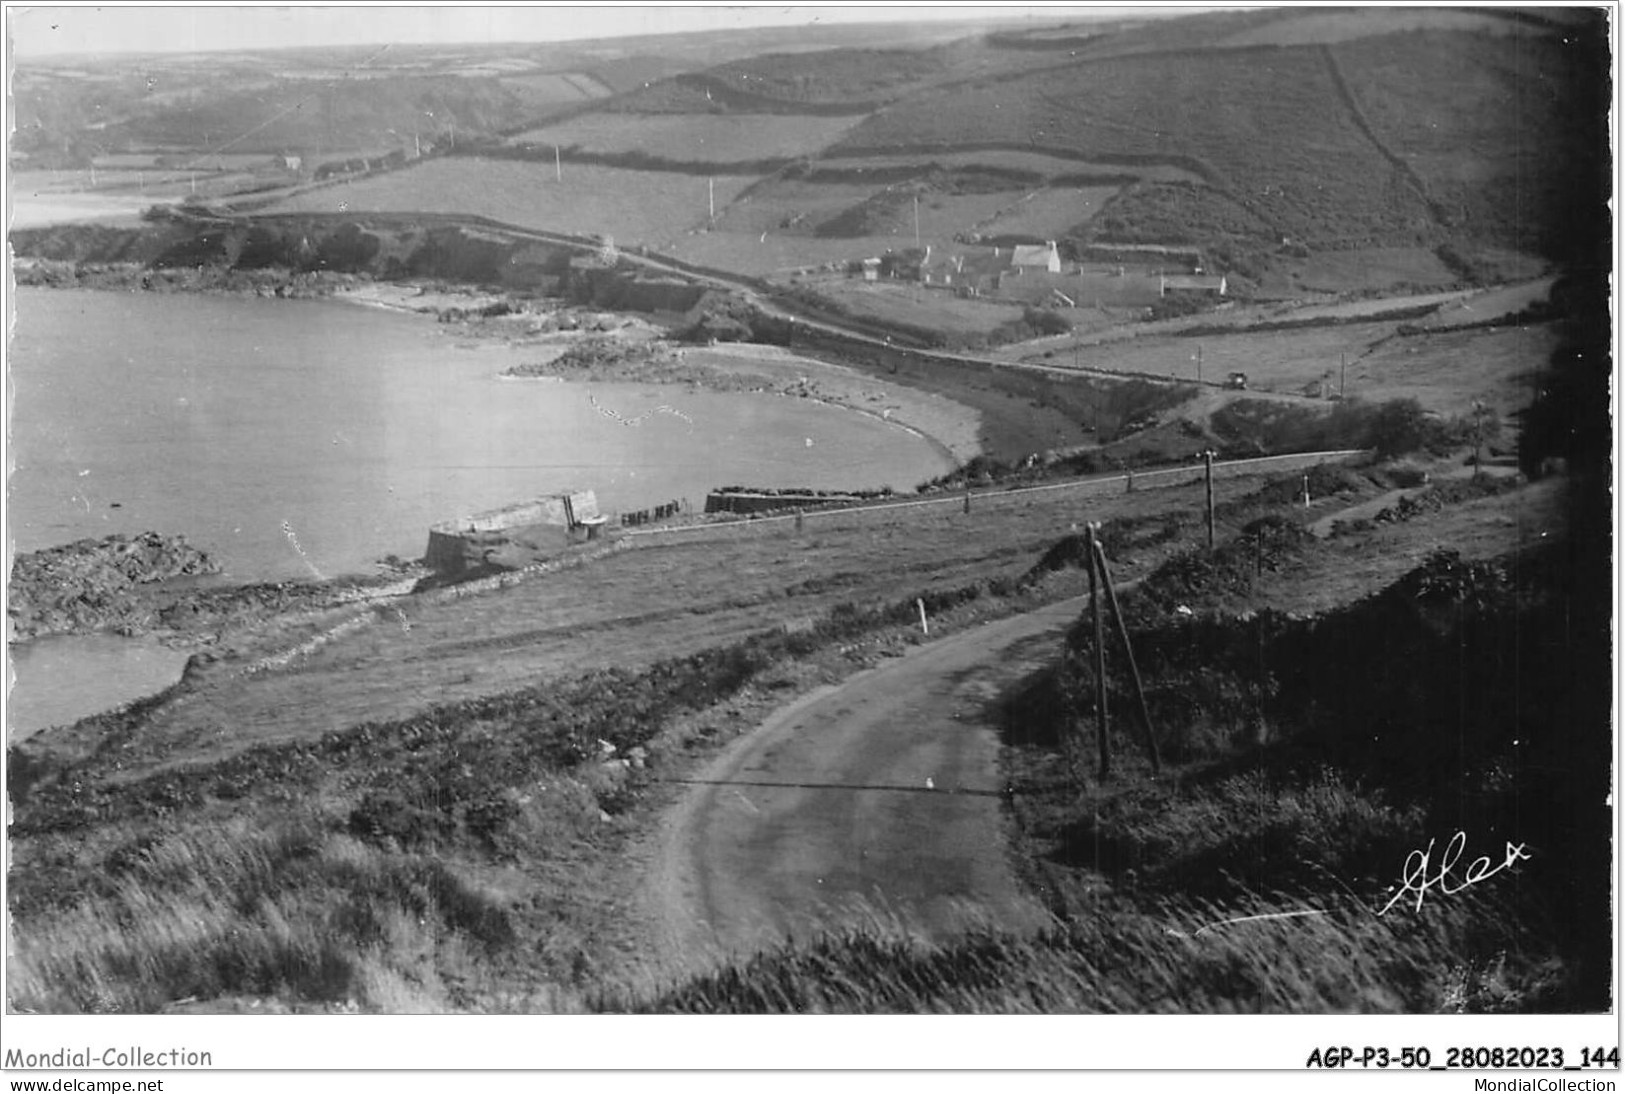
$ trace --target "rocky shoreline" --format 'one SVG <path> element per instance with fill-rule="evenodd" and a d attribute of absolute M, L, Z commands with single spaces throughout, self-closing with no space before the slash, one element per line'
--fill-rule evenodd
<path fill-rule="evenodd" d="M 62 289 L 196 293 L 257 296 L 291 299 L 320 299 L 330 297 L 354 283 L 355 276 L 325 271 L 297 272 L 281 269 L 242 269 L 211 266 L 156 268 L 138 263 L 101 263 L 18 257 L 12 268 L 17 286 Z"/>
<path fill-rule="evenodd" d="M 725 369 L 687 360 L 682 353 L 661 340 L 634 341 L 615 337 L 590 336 L 571 345 L 555 356 L 522 363 L 505 371 L 501 376 L 511 379 L 542 379 L 587 382 L 659 384 L 685 384 L 716 392 L 776 391 L 778 386 L 770 376 L 743 371 Z"/>
<path fill-rule="evenodd" d="M 47 635 L 109 630 L 132 635 L 152 629 L 155 606 L 149 587 L 184 577 L 196 577 L 220 573 L 220 566 L 181 537 L 149 532 L 132 538 L 117 534 L 97 541 L 88 539 L 21 555 L 15 559 L 10 579 L 9 619 L 13 641 Z"/>
<path fill-rule="evenodd" d="M 291 612 L 325 608 L 350 602 L 376 588 L 395 585 L 412 576 L 415 569 L 404 565 L 398 573 L 320 582 L 289 581 L 213 587 L 198 581 L 221 572 L 219 564 L 181 537 L 148 532 L 136 536 L 112 535 L 99 540 L 89 539 L 16 556 L 9 580 L 9 642 L 19 642 L 47 636 L 111 633 L 129 637 L 159 633 L 167 643 L 185 646 L 211 643 L 227 628 Z"/>

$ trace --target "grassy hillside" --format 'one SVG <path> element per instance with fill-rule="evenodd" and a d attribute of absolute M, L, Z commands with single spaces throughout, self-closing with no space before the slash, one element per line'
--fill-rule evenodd
<path fill-rule="evenodd" d="M 1491 37 L 1430 31 L 1339 44 L 1333 52 L 1354 100 L 1376 135 L 1418 176 L 1453 238 L 1560 257 L 1575 250 L 1575 237 L 1597 230 L 1592 214 L 1577 198 L 1607 175 L 1606 144 L 1600 129 L 1606 116 L 1607 79 L 1593 38 L 1534 34 Z"/>
<path fill-rule="evenodd" d="M 1253 258 L 1233 264 L 1243 273 L 1258 272 L 1284 240 L 1314 250 L 1455 243 L 1558 254 L 1569 237 L 1578 176 L 1600 169 L 1603 78 L 1594 59 L 1596 27 L 1579 54 L 1550 28 L 1475 13 L 1426 23 L 1399 33 L 1375 13 L 1363 13 L 1357 24 L 1300 22 L 1289 12 L 1205 14 L 1102 39 L 1032 71 L 948 84 L 911 94 L 858 126 L 830 152 L 842 156 L 996 148 L 1088 156 L 1106 164 L 1172 166 L 1194 173 L 1199 183 L 1133 186 L 1075 227 L 1080 237 L 1128 242 L 1226 243 Z M 1197 48 L 1199 30 L 1215 48 Z"/>
<path fill-rule="evenodd" d="M 1107 163 L 1169 163 L 1195 170 L 1205 181 L 1171 218 L 1183 224 L 1186 239 L 1234 235 L 1261 243 L 1285 235 L 1318 244 L 1426 230 L 1430 218 L 1425 205 L 1349 117 L 1324 59 L 1317 51 L 1291 50 L 1247 54 L 1221 53 L 1091 63 L 913 98 L 858 126 L 839 147 L 850 152 L 992 144 L 1037 150 L 1089 150 L 1092 157 Z M 1103 213 L 1094 234 L 1120 241 L 1167 241 L 1168 226 L 1151 216 L 1160 187 L 1147 194 L 1130 193 Z"/>

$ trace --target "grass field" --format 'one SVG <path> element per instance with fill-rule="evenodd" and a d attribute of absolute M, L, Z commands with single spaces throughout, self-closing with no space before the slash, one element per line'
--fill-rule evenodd
<path fill-rule="evenodd" d="M 1461 32 L 1488 35 L 1529 35 L 1529 28 L 1510 19 L 1483 12 L 1434 9 L 1381 12 L 1374 10 L 1327 13 L 1297 12 L 1295 17 L 1278 20 L 1219 38 L 1215 44 L 1219 48 L 1261 45 L 1289 46 L 1342 43 L 1361 38 L 1380 38 L 1423 31 Z"/>
<path fill-rule="evenodd" d="M 843 267 L 853 261 L 915 246 L 912 194 L 904 188 L 888 193 L 884 186 L 872 183 L 810 182 L 799 179 L 774 179 L 749 189 L 720 214 L 714 232 L 681 240 L 672 251 L 680 257 L 705 265 L 760 275 L 833 263 Z M 919 203 L 920 243 L 940 249 L 954 246 L 954 235 L 970 231 L 1006 208 L 1018 204 L 1028 191 L 1009 190 L 990 193 L 925 193 Z"/>
<path fill-rule="evenodd" d="M 524 132 L 509 139 L 510 144 L 556 145 L 586 152 L 615 154 L 633 152 L 671 161 L 732 163 L 813 155 L 835 141 L 855 124 L 857 119 L 733 114 L 662 115 L 590 114 Z"/>
<path fill-rule="evenodd" d="M 1130 166 L 1096 162 L 1083 158 L 1045 154 L 1041 152 L 1005 150 L 946 150 L 932 151 L 930 156 L 873 154 L 851 155 L 846 153 L 825 158 L 814 164 L 813 171 L 885 171 L 908 167 L 917 167 L 926 162 L 948 168 L 989 168 L 1027 172 L 1040 179 L 1052 181 L 1072 177 L 1116 177 L 1130 176 L 1147 181 L 1166 182 L 1200 182 L 1199 175 L 1175 166 L 1156 164 Z"/>
<path fill-rule="evenodd" d="M 569 104 L 612 95 L 614 90 L 589 74 L 576 72 L 572 73 L 547 73 L 512 75 L 501 75 L 500 84 L 528 105 L 540 105 Z"/>
<path fill-rule="evenodd" d="M 668 243 L 705 224 L 707 213 L 707 178 L 573 164 L 556 183 L 552 164 L 483 160 L 467 156 L 430 160 L 406 169 L 297 195 L 265 210 L 272 213 L 395 212 L 458 213 L 480 215 L 520 226 L 570 233 L 608 235 L 620 245 Z M 716 199 L 720 207 L 751 183 L 749 178 L 722 176 L 715 178 Z"/>
<path fill-rule="evenodd" d="M 915 246 L 914 185 L 849 182 L 819 182 L 777 178 L 753 187 L 728 206 L 711 233 L 683 240 L 673 253 L 701 264 L 760 275 L 832 263 L 841 264 Z M 961 247 L 956 238 L 970 234 L 995 235 L 1014 234 L 1054 240 L 1092 215 L 1112 192 L 1110 188 L 1054 189 L 1010 188 L 981 193 L 948 193 L 927 184 L 918 201 L 919 242 L 940 254 Z"/>
<path fill-rule="evenodd" d="M 1001 235 L 1024 236 L 1047 240 L 1062 238 L 1094 217 L 1119 188 L 1113 187 L 1069 188 L 1047 189 L 1030 193 L 1014 204 L 1002 208 L 993 216 L 977 224 L 976 228 L 982 235 Z"/>
<path fill-rule="evenodd" d="M 1450 332 L 1408 337 L 1396 336 L 1396 322 L 1380 322 L 1281 331 L 1167 338 L 1145 337 L 1070 350 L 1058 347 L 1050 364 L 1194 378 L 1199 346 L 1204 379 L 1216 382 L 1231 372 L 1245 372 L 1250 390 L 1300 394 L 1324 383 L 1327 394 L 1338 393 L 1344 355 L 1347 360 L 1347 396 L 1370 401 L 1415 397 L 1427 408 L 1448 416 L 1465 413 L 1480 398 L 1504 416 L 1527 403 L 1531 394 L 1527 379 L 1546 365 L 1558 337 L 1550 325 Z"/>
<path fill-rule="evenodd" d="M 863 101 L 893 97 L 924 80 L 945 71 L 945 57 L 937 51 L 840 49 L 801 53 L 768 54 L 719 66 L 706 72 L 707 77 L 726 87 L 747 94 L 788 101 L 813 103 Z"/>
<path fill-rule="evenodd" d="M 182 201 L 192 193 L 190 176 L 166 172 L 144 172 L 128 169 L 97 171 L 97 186 L 91 187 L 89 171 L 22 171 L 11 174 L 9 191 L 12 227 L 24 228 L 86 220 L 114 220 L 135 225 L 141 212 L 158 203 Z M 220 198 L 235 192 L 255 181 L 249 174 L 210 174 L 199 178 L 196 191 L 201 197 Z"/>
<path fill-rule="evenodd" d="M 1004 324 L 1021 320 L 1024 306 L 976 299 L 962 299 L 948 292 L 905 282 L 883 282 L 869 283 L 843 278 L 810 282 L 811 287 L 822 296 L 835 302 L 851 315 L 892 321 L 926 329 L 963 333 L 987 333 Z"/>
<path fill-rule="evenodd" d="M 1309 292 L 1324 293 L 1343 293 L 1378 288 L 1393 292 L 1403 286 L 1412 289 L 1450 286 L 1460 280 L 1459 275 L 1443 263 L 1431 248 L 1371 248 L 1358 250 L 1317 252 L 1304 259 L 1281 262 L 1260 282 L 1260 292 L 1267 295 Z"/>
<path fill-rule="evenodd" d="M 314 737 L 362 720 L 401 717 L 429 705 L 500 692 L 610 664 L 631 668 L 733 641 L 826 611 L 841 601 L 884 601 L 897 586 L 940 587 L 1023 572 L 1046 544 L 1082 518 L 1056 495 L 986 497 L 966 517 L 955 499 L 936 508 L 813 516 L 800 536 L 784 524 L 740 525 L 722 533 L 657 538 L 563 577 L 534 580 L 505 591 L 440 602 L 406 602 L 363 630 L 340 637 L 286 670 L 241 677 L 229 661 L 218 666 L 218 682 L 150 718 L 143 731 L 147 756 L 164 763 L 219 758 L 262 743 Z M 1159 512 L 1198 505 L 1201 491 L 1189 487 L 1092 502 L 1088 511 L 1102 514 Z M 1241 481 L 1221 484 L 1221 497 L 1249 489 Z M 325 700 L 317 707 L 299 699 L 318 690 Z"/>

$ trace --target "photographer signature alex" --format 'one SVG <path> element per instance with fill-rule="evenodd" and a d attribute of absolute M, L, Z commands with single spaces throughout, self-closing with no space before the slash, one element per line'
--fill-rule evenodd
<path fill-rule="evenodd" d="M 1466 832 L 1458 831 L 1446 845 L 1434 871 L 1432 859 L 1437 840 L 1430 840 L 1426 849 L 1413 851 L 1408 855 L 1401 874 L 1402 885 L 1377 915 L 1382 916 L 1403 900 L 1414 895 L 1414 910 L 1420 912 L 1429 891 L 1435 889 L 1446 895 L 1460 892 L 1530 857 L 1525 845 L 1506 842 L 1503 859 L 1497 864 L 1488 854 L 1473 860 L 1461 875 L 1460 883 L 1452 884 L 1454 867 L 1465 852 L 1467 837 Z"/>

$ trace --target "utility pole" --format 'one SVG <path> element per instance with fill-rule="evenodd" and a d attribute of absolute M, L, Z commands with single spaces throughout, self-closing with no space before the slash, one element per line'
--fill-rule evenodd
<path fill-rule="evenodd" d="M 562 172 L 561 155 L 559 146 L 555 143 L 555 158 L 556 182 L 562 182 Z"/>
<path fill-rule="evenodd" d="M 1346 397 L 1346 367 L 1347 363 L 1345 350 L 1341 355 L 1340 380 L 1340 398 Z"/>
<path fill-rule="evenodd" d="M 1473 464 L 1474 468 L 1473 479 L 1479 479 L 1482 474 L 1482 448 L 1484 431 L 1483 422 L 1487 407 L 1481 400 L 1474 400 L 1472 405 L 1474 449 Z"/>
<path fill-rule="evenodd" d="M 921 246 L 921 242 L 919 220 L 919 199 L 917 193 L 913 199 L 915 249 L 919 250 Z"/>
<path fill-rule="evenodd" d="M 1202 383 L 1202 375 L 1203 355 L 1202 346 L 1198 342 L 1196 357 L 1196 377 L 1198 385 Z"/>
<path fill-rule="evenodd" d="M 1103 546 L 1096 538 L 1093 542 L 1093 555 L 1092 564 L 1098 567 L 1109 605 L 1113 615 L 1129 666 L 1146 735 L 1146 744 L 1154 772 L 1160 773 L 1160 755 L 1155 739 L 1153 725 L 1145 695 L 1142 679 L 1133 650 L 1126 624 L 1121 612 L 1112 582 Z"/>
<path fill-rule="evenodd" d="M 1215 453 L 1210 449 L 1203 452 L 1205 469 L 1206 507 L 1207 539 L 1209 552 L 1215 551 L 1216 535 L 1215 513 L 1213 484 L 1213 460 Z"/>
<path fill-rule="evenodd" d="M 1091 522 L 1086 529 L 1086 551 L 1090 558 L 1089 572 L 1090 590 L 1090 613 L 1094 638 L 1094 655 L 1096 708 L 1099 756 L 1099 779 L 1109 779 L 1111 764 L 1105 668 L 1103 624 L 1100 611 L 1097 568 L 1095 561 L 1097 524 Z"/>
<path fill-rule="evenodd" d="M 714 177 L 711 177 L 708 181 L 709 209 L 709 218 L 714 223 L 715 215 L 714 186 Z"/>

